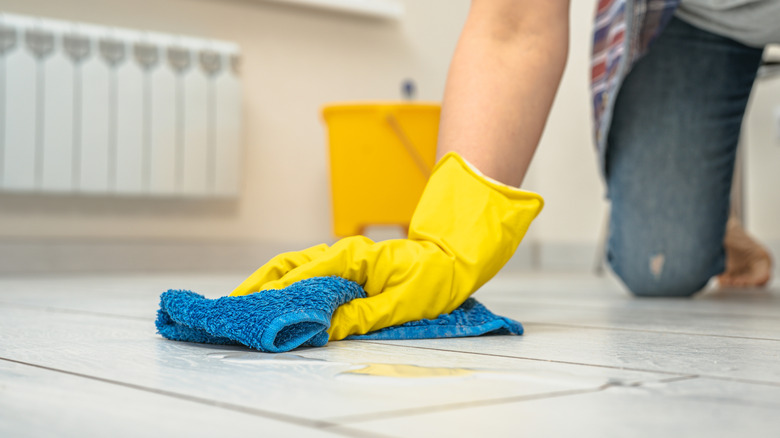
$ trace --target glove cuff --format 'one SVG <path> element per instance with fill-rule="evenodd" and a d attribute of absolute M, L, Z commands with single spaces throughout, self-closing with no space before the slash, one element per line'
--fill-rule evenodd
<path fill-rule="evenodd" d="M 535 218 L 544 206 L 544 200 L 542 196 L 534 192 L 524 190 L 510 186 L 485 175 L 469 161 L 456 152 L 447 152 L 438 162 L 431 173 L 435 173 L 440 167 L 444 167 L 448 162 L 453 161 L 457 162 L 461 167 L 475 178 L 475 180 L 479 181 L 490 188 L 499 192 L 511 200 L 529 200 L 538 201 L 538 208 L 533 216 Z"/>
<path fill-rule="evenodd" d="M 437 163 L 423 193 L 410 225 L 409 239 L 433 243 L 448 255 L 454 266 L 454 277 L 453 297 L 449 300 L 456 306 L 496 274 L 512 256 L 531 223 L 542 209 L 544 201 L 540 195 L 504 185 L 487 178 L 471 166 L 458 153 L 450 152 Z"/>

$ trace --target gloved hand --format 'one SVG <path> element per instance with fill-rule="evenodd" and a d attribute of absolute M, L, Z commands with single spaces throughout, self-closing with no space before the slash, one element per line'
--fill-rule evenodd
<path fill-rule="evenodd" d="M 454 310 L 474 292 L 497 273 L 512 256 L 531 223 L 543 206 L 543 199 L 537 194 L 512 188 L 486 178 L 456 153 L 451 152 L 441 159 L 434 169 L 411 220 L 407 239 L 388 240 L 376 243 L 363 236 L 354 236 L 342 239 L 330 247 L 324 244 L 301 251 L 280 254 L 260 268 L 233 291 L 230 295 L 244 295 L 267 289 L 280 289 L 307 278 L 336 275 L 356 282 L 363 287 L 368 297 L 354 300 L 338 308 L 333 316 L 329 333 L 331 340 L 338 340 L 353 334 L 361 334 L 410 321 L 426 318 L 432 319 Z"/>

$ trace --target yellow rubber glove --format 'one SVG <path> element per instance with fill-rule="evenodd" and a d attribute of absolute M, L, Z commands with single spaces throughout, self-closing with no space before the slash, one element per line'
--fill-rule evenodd
<path fill-rule="evenodd" d="M 451 152 L 441 159 L 434 169 L 412 218 L 407 239 L 388 240 L 376 243 L 361 235 L 345 238 L 330 246 L 323 244 L 302 251 L 280 254 L 259 269 L 234 290 L 230 295 L 245 295 L 262 290 L 283 288 L 306 278 L 336 275 L 356 282 L 364 288 L 368 298 L 354 300 L 338 308 L 333 316 L 329 333 L 331 340 L 338 340 L 353 334 L 362 334 L 382 328 L 451 312 L 500 270 L 513 254 L 531 223 L 543 206 L 543 199 L 537 194 L 512 188 L 485 178 L 458 155 Z"/>

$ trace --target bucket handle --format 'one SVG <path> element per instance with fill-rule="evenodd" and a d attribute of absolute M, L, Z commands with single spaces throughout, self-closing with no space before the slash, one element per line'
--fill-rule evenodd
<path fill-rule="evenodd" d="M 404 132 L 395 116 L 391 113 L 387 113 L 386 120 L 406 150 L 407 153 L 411 156 L 419 170 L 427 179 L 431 175 L 432 170 L 426 163 L 415 146 Z"/>

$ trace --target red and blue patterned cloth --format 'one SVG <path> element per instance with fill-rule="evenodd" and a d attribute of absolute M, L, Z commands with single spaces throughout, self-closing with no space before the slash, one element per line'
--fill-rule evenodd
<path fill-rule="evenodd" d="M 604 156 L 606 148 L 606 138 L 610 124 L 614 102 L 623 79 L 637 60 L 646 52 L 652 42 L 670 20 L 681 0 L 599 0 L 595 17 L 593 47 L 591 67 L 591 86 L 595 143 L 599 151 L 599 158 L 602 170 L 604 167 Z"/>

